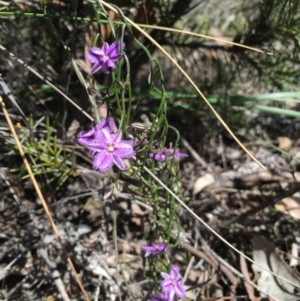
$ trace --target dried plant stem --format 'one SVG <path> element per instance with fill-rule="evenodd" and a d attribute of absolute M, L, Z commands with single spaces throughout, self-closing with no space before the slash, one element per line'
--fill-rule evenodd
<path fill-rule="evenodd" d="M 63 300 L 64 301 L 71 301 L 71 300 L 68 295 L 63 282 L 60 276 L 60 274 L 58 270 L 57 271 L 57 266 L 55 262 L 49 259 L 47 249 L 43 248 L 39 250 L 39 252 L 40 256 L 44 259 L 49 268 L 51 272 L 51 275 L 58 290 Z"/>
<path fill-rule="evenodd" d="M 42 203 L 43 207 L 52 227 L 53 230 L 60 244 L 62 250 L 67 259 L 67 261 L 70 267 L 74 277 L 80 289 L 83 294 L 86 301 L 89 301 L 89 297 L 83 286 L 81 281 L 67 252 L 63 244 L 62 240 L 55 223 L 50 212 L 39 186 L 36 180 L 29 163 L 25 155 L 24 151 L 17 135 L 10 117 L 5 107 L 5 103 L 0 95 L 0 102 L 4 114 L 11 132 L 21 155 L 24 163 L 37 194 Z"/>
<path fill-rule="evenodd" d="M 292 282 L 261 266 L 254 261 L 236 248 L 225 239 L 212 228 L 202 219 L 195 213 L 170 189 L 155 175 L 145 166 L 143 166 L 143 169 L 159 184 L 171 195 L 176 199 L 179 204 L 183 207 L 197 220 L 216 236 L 218 238 L 233 250 L 237 253 L 242 256 L 250 262 L 254 264 L 264 270 L 268 272 L 274 276 L 287 282 L 293 285 L 298 288 L 300 288 L 300 286 L 299 286 Z"/>
<path fill-rule="evenodd" d="M 273 53 L 264 51 L 260 49 L 241 44 L 241 43 L 232 42 L 225 39 L 196 33 L 187 30 L 183 30 L 175 28 L 159 26 L 155 25 L 139 23 L 136 23 L 139 27 L 147 29 L 154 29 L 162 31 L 172 32 L 187 35 L 203 38 L 208 40 L 212 40 L 226 44 L 234 46 L 261 53 L 264 53 L 268 55 L 273 55 Z M 0 11 L 0 16 L 8 17 L 13 16 L 19 16 L 39 18 L 62 19 L 73 21 L 96 22 L 97 20 L 92 18 L 86 17 L 87 18 L 72 16 L 62 16 L 39 13 L 22 12 L 8 11 Z M 124 22 L 118 21 L 113 20 L 112 23 L 119 25 L 124 25 Z M 101 18 L 100 23 L 103 24 L 108 24 L 108 20 L 102 20 Z"/>
<path fill-rule="evenodd" d="M 264 53 L 268 55 L 273 55 L 273 53 L 271 52 L 266 52 L 257 48 L 252 47 L 238 43 L 232 42 L 225 39 L 210 36 L 201 34 L 199 34 L 189 31 L 173 28 L 159 26 L 153 25 L 144 25 L 143 28 L 148 28 L 153 29 L 170 32 L 173 32 L 187 35 L 194 36 L 210 40 L 212 40 L 226 44 L 239 47 L 242 48 L 256 52 L 263 53 Z M 143 27 L 138 24 L 137 25 L 141 27 Z"/>
<path fill-rule="evenodd" d="M 116 275 L 115 279 L 116 279 L 117 288 L 118 292 L 119 300 L 122 301 L 120 289 L 120 281 L 119 276 L 120 278 L 119 263 L 119 255 L 117 237 L 117 216 L 118 214 L 116 210 L 113 210 L 112 214 L 113 220 L 113 235 L 115 254 L 115 259 Z"/>
<path fill-rule="evenodd" d="M 91 120 L 93 120 L 89 114 L 87 113 L 78 105 L 64 93 L 49 81 L 44 77 L 36 71 L 36 70 L 29 66 L 27 64 L 12 53 L 8 51 L 5 47 L 0 44 L 0 50 L 7 52 L 10 58 L 15 60 L 22 65 L 36 76 L 42 80 L 46 83 L 58 93 L 61 95 L 75 107 L 80 111 L 88 118 Z"/>
<path fill-rule="evenodd" d="M 242 280 L 247 283 L 254 287 L 257 291 L 262 293 L 266 295 L 271 299 L 275 301 L 281 301 L 275 296 L 270 295 L 249 279 L 247 278 L 241 273 L 237 270 L 225 260 L 221 257 L 216 254 L 213 250 L 209 248 L 207 244 L 204 247 L 211 253 L 213 257 L 225 266 L 237 276 Z M 241 258 L 245 258 L 245 256 L 242 252 L 243 256 L 242 255 Z"/>
<path fill-rule="evenodd" d="M 210 103 L 191 78 L 169 53 L 155 40 L 144 30 L 132 21 L 126 17 L 125 17 L 127 22 L 133 27 L 136 29 L 143 35 L 147 38 L 166 56 L 184 76 L 190 83 L 201 97 L 219 121 L 227 131 L 233 138 L 237 143 L 249 156 L 252 160 L 256 162 L 259 166 L 265 170 L 267 170 L 262 163 L 259 162 L 235 135 L 228 126 L 218 113 Z M 100 0 L 99 0 L 105 7 L 111 10 L 117 14 L 119 14 L 118 10 L 117 10 L 112 6 L 104 1 Z"/>

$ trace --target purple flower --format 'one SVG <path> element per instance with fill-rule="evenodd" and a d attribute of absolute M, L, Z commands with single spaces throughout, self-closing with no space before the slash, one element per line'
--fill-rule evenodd
<path fill-rule="evenodd" d="M 171 268 L 171 270 L 170 274 L 165 273 L 161 271 L 161 275 L 165 279 L 161 281 L 161 285 L 163 293 L 168 295 L 169 296 L 169 300 L 173 300 L 173 299 L 175 295 L 180 299 L 184 298 L 186 294 L 186 292 L 181 282 L 182 282 L 182 278 L 179 273 L 179 268 L 176 266 L 174 264 Z"/>
<path fill-rule="evenodd" d="M 95 125 L 94 125 L 92 129 L 88 131 L 83 131 L 79 132 L 77 141 L 80 144 L 88 147 L 89 144 L 95 142 L 97 138 L 98 132 L 105 128 L 109 130 L 110 133 L 114 132 L 115 126 L 115 124 L 112 118 L 103 118 L 99 124 Z"/>
<path fill-rule="evenodd" d="M 151 301 L 168 301 L 169 299 L 168 295 L 164 294 L 155 294 L 151 296 Z"/>
<path fill-rule="evenodd" d="M 95 141 L 87 144 L 86 146 L 94 153 L 96 153 L 93 163 L 93 168 L 103 173 L 105 172 L 115 164 L 116 164 L 119 169 L 123 170 L 125 169 L 125 165 L 122 158 L 131 158 L 136 153 L 133 149 L 133 141 L 121 140 L 122 136 L 122 132 L 118 131 L 115 135 L 111 133 L 108 128 L 104 127 L 99 131 L 97 133 Z"/>
<path fill-rule="evenodd" d="M 103 48 L 94 47 L 90 48 L 87 54 L 86 55 L 86 60 L 93 64 L 94 64 L 91 70 L 91 74 L 96 73 L 99 69 L 103 68 L 102 69 L 105 74 L 109 74 L 110 73 L 108 69 L 109 68 L 115 69 L 116 68 L 116 64 L 115 63 L 121 56 L 121 52 L 125 47 L 125 43 L 120 44 L 120 41 L 116 41 L 110 45 L 107 43 L 103 43 L 105 44 L 101 47 Z"/>
<path fill-rule="evenodd" d="M 156 255 L 161 253 L 168 248 L 168 245 L 164 243 L 160 243 L 154 246 L 149 245 L 145 245 L 141 246 L 141 249 L 146 252 L 145 255 L 145 257 L 147 257 L 151 255 Z"/>
<path fill-rule="evenodd" d="M 152 153 L 154 152 L 149 153 L 149 157 L 152 158 L 153 158 L 157 161 L 162 161 L 166 160 L 166 159 L 171 157 L 173 154 L 174 153 L 175 158 L 186 157 L 188 157 L 188 154 L 180 152 L 176 150 L 174 151 L 173 149 L 169 148 L 162 148 L 162 149 L 157 152 L 158 153 Z"/>

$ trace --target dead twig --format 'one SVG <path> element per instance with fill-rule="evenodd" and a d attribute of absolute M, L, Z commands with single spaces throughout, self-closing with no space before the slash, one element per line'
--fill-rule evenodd
<path fill-rule="evenodd" d="M 4 268 L 0 270 L 0 280 L 4 279 L 6 276 L 9 270 L 18 259 L 22 256 L 23 252 L 21 253 L 15 258 Z"/>
<path fill-rule="evenodd" d="M 208 165 L 192 147 L 189 143 L 185 138 L 181 137 L 181 141 L 183 145 L 187 150 L 188 148 L 188 150 L 194 159 L 198 162 L 205 168 L 207 168 Z"/>
<path fill-rule="evenodd" d="M 243 281 L 249 297 L 251 300 L 252 301 L 260 301 L 261 299 L 260 297 L 256 297 L 254 294 L 254 291 L 253 286 L 251 286 L 249 282 L 245 281 Z M 246 280 L 250 281 L 249 274 L 245 258 L 242 256 L 240 256 L 240 264 L 241 270 Z"/>
<path fill-rule="evenodd" d="M 217 260 L 215 260 L 212 256 L 208 256 L 208 254 L 202 251 L 195 249 L 194 247 L 187 243 L 181 243 L 180 246 L 193 254 L 201 258 L 217 270 L 218 268 L 229 278 L 232 283 L 236 282 L 236 278 L 233 273 L 228 270 L 223 264 L 218 264 Z"/>
<path fill-rule="evenodd" d="M 67 259 L 67 261 L 72 271 L 74 277 L 78 285 L 86 300 L 89 301 L 89 297 L 83 286 L 81 281 L 76 271 L 72 261 L 67 252 L 65 248 L 58 230 L 56 224 L 55 224 L 46 202 L 38 184 L 33 173 L 30 165 L 26 157 L 23 149 L 11 120 L 9 115 L 6 109 L 5 104 L 1 96 L 0 97 L 0 101 L 4 115 L 14 138 L 19 151 L 29 175 L 30 178 L 35 188 L 37 194 L 42 204 L 46 214 L 49 220 L 53 230 L 60 244 L 62 250 Z"/>
<path fill-rule="evenodd" d="M 225 266 L 240 279 L 248 283 L 254 287 L 257 291 L 262 293 L 266 295 L 270 298 L 271 298 L 275 301 L 282 301 L 277 298 L 268 294 L 265 292 L 258 286 L 250 280 L 244 277 L 244 275 L 237 270 L 232 266 L 225 260 L 216 254 L 213 250 L 209 248 L 207 244 L 203 241 L 206 245 L 206 247 L 209 251 L 220 263 L 221 264 Z"/>
<path fill-rule="evenodd" d="M 49 259 L 47 250 L 45 248 L 39 250 L 39 253 L 43 259 L 44 259 L 48 266 L 51 272 L 52 279 L 53 279 L 58 290 L 61 296 L 64 301 L 71 301 L 71 300 L 68 295 L 64 285 L 62 281 L 59 273 L 57 269 L 56 263 L 52 261 Z"/>
<path fill-rule="evenodd" d="M 235 223 L 239 223 L 244 224 L 248 216 L 253 215 L 266 208 L 275 204 L 280 201 L 284 198 L 291 196 L 296 193 L 300 190 L 300 183 L 298 183 L 288 187 L 276 197 L 271 197 L 257 206 L 238 216 L 224 223 L 221 227 L 226 228 L 232 224 Z"/>

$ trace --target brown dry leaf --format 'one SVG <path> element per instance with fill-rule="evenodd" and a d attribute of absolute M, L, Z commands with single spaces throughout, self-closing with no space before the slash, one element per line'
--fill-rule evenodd
<path fill-rule="evenodd" d="M 75 119 L 74 119 L 68 129 L 66 135 L 68 138 L 75 137 L 76 133 L 77 133 L 79 128 L 80 128 L 80 123 Z"/>
<path fill-rule="evenodd" d="M 256 297 L 254 293 L 254 288 L 248 282 L 244 281 L 244 285 L 246 289 L 250 300 L 253 301 L 260 301 L 261 299 L 261 297 Z M 245 279 L 250 280 L 249 274 L 246 261 L 244 256 L 240 255 L 240 263 L 241 271 L 245 278 Z"/>
<path fill-rule="evenodd" d="M 119 264 L 120 263 L 130 263 L 135 262 L 140 259 L 135 255 L 133 255 L 126 253 L 118 255 Z M 114 266 L 116 261 L 115 255 L 113 255 L 106 258 L 106 263 L 110 266 Z"/>
<path fill-rule="evenodd" d="M 200 271 L 196 270 L 191 269 L 188 275 L 188 277 L 189 281 L 194 282 L 199 278 L 199 272 Z"/>
<path fill-rule="evenodd" d="M 278 146 L 279 148 L 284 150 L 285 149 L 289 149 L 292 145 L 292 140 L 287 137 L 278 137 L 278 139 L 277 139 L 279 144 Z"/>
<path fill-rule="evenodd" d="M 270 241 L 264 237 L 259 236 L 255 234 L 253 241 L 254 246 L 253 255 L 253 259 L 258 265 L 253 264 L 252 267 L 253 271 L 259 275 L 257 280 L 257 284 L 261 289 L 265 293 L 259 292 L 262 298 L 268 297 L 265 294 L 269 295 L 277 300 L 284 301 L 296 301 L 300 299 L 300 295 L 295 293 L 296 287 L 290 283 L 294 283 L 298 286 L 300 286 L 300 282 L 293 271 L 289 267 L 284 261 L 282 261 L 276 252 L 274 244 Z M 289 282 L 283 280 L 270 274 L 267 270 L 269 270 L 273 272 L 279 276 L 289 281 Z"/>
<path fill-rule="evenodd" d="M 203 190 L 203 189 L 207 187 L 215 182 L 214 178 L 212 174 L 205 174 L 204 176 L 200 177 L 195 181 L 193 189 L 193 193 L 194 195 L 198 193 Z"/>
<path fill-rule="evenodd" d="M 300 219 L 300 204 L 295 199 L 291 197 L 287 197 L 287 198 L 282 199 L 282 204 L 275 204 L 275 209 L 285 214 L 287 214 L 294 218 L 299 219 Z"/>

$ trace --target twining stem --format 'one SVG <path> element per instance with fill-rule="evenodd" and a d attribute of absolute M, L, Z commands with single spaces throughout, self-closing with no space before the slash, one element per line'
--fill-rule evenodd
<path fill-rule="evenodd" d="M 193 36 L 216 41 L 226 44 L 239 47 L 260 53 L 264 53 L 268 55 L 273 55 L 273 52 L 266 52 L 257 48 L 252 47 L 238 43 L 232 42 L 225 39 L 210 36 L 196 33 L 190 31 L 173 28 L 159 26 L 139 23 L 134 23 L 139 27 L 147 29 L 154 29 L 164 31 L 171 32 Z M 64 20 L 83 22 L 97 22 L 103 24 L 108 24 L 108 21 L 104 19 L 102 20 L 98 20 L 94 18 L 84 17 L 73 16 L 59 15 L 51 15 L 40 13 L 18 12 L 0 11 L 0 16 L 9 16 L 7 17 L 16 16 L 16 17 L 21 16 L 35 18 L 65 19 Z M 124 25 L 124 22 L 120 21 L 111 20 L 112 23 L 118 25 Z"/>
<path fill-rule="evenodd" d="M 205 96 L 201 91 L 196 84 L 187 73 L 176 61 L 163 47 L 144 30 L 141 28 L 134 22 L 125 16 L 123 16 L 128 23 L 137 30 L 143 35 L 165 55 L 174 65 L 184 76 L 202 98 L 206 104 L 216 117 L 226 130 L 242 149 L 247 153 L 249 157 L 259 165 L 262 169 L 267 170 L 265 166 L 252 155 L 251 153 L 236 136 L 231 130 L 226 123 L 210 103 Z M 109 4 L 102 0 L 97 0 L 104 6 L 108 9 L 120 15 L 120 12 L 113 6 Z"/>

